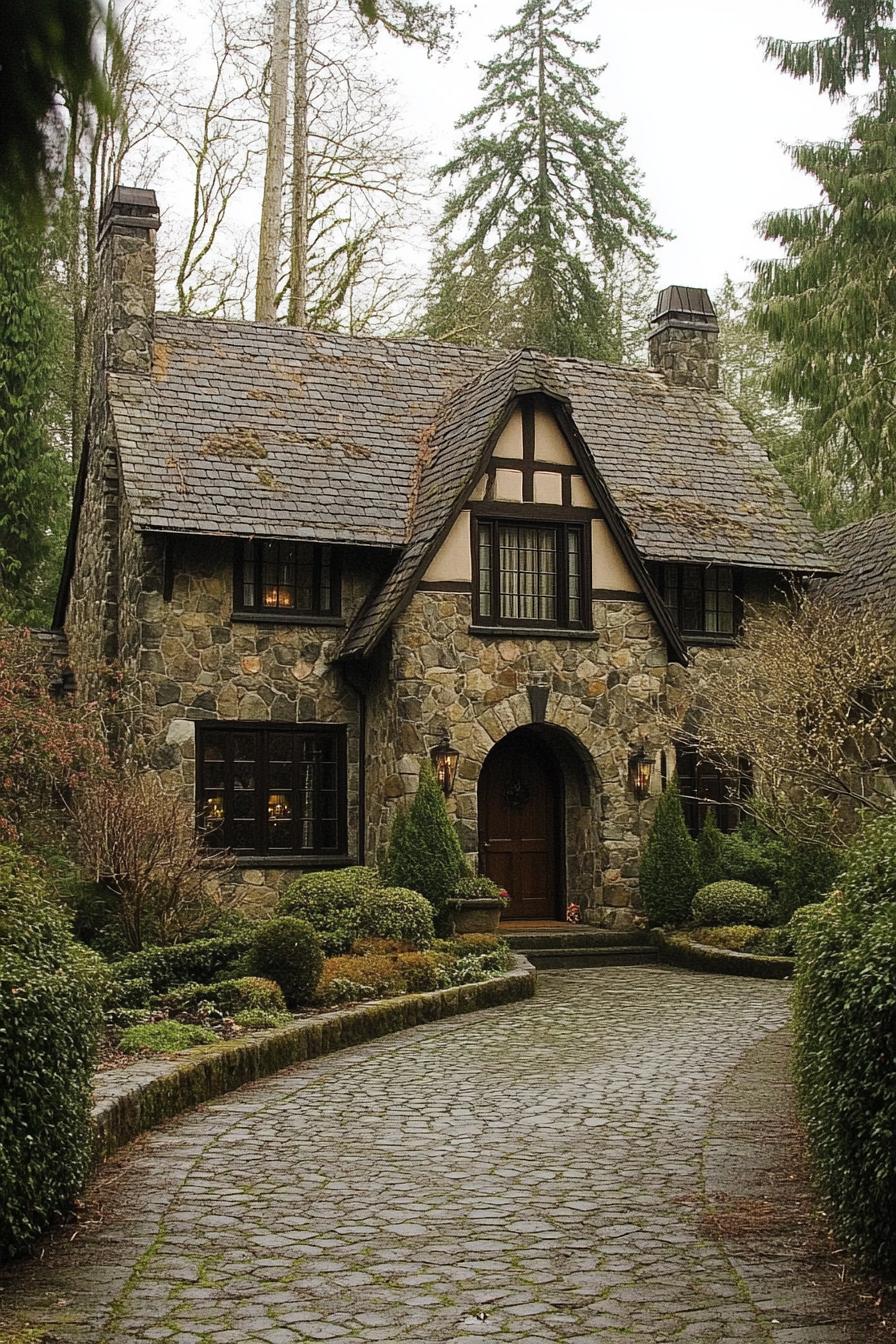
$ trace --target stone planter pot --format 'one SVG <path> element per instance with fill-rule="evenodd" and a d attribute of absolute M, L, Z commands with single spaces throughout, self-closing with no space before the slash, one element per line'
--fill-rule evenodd
<path fill-rule="evenodd" d="M 488 898 L 458 899 L 447 902 L 452 915 L 454 934 L 485 933 L 496 933 L 505 905 L 503 900 Z"/>

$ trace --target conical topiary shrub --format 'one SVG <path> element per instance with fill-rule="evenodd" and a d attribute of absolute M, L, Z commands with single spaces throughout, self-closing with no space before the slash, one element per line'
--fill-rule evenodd
<path fill-rule="evenodd" d="M 394 819 L 383 879 L 390 885 L 409 888 L 423 894 L 434 907 L 437 928 L 444 928 L 447 922 L 447 902 L 453 895 L 461 879 L 470 874 L 455 827 L 446 809 L 444 797 L 432 764 L 426 760 L 422 766 L 417 793 L 409 808 L 399 810 Z"/>
<path fill-rule="evenodd" d="M 692 899 L 700 884 L 696 847 L 687 831 L 677 781 L 673 779 L 659 800 L 650 834 L 643 852 L 640 870 L 640 891 L 642 904 L 650 924 L 677 927 L 690 919 Z"/>
<path fill-rule="evenodd" d="M 708 885 L 722 880 L 727 876 L 724 861 L 725 839 L 717 824 L 715 809 L 711 807 L 707 812 L 697 840 L 697 861 L 701 885 Z"/>

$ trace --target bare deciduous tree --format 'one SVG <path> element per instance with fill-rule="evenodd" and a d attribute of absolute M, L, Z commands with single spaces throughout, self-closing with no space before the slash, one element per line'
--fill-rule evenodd
<path fill-rule="evenodd" d="M 264 183 L 261 211 L 256 287 L 255 318 L 260 321 L 273 321 L 276 315 L 276 301 L 279 247 L 281 233 L 287 130 L 287 110 L 289 86 L 289 66 L 290 0 L 274 0 L 273 7 L 268 103 L 268 125 Z"/>
<path fill-rule="evenodd" d="M 750 612 L 738 648 L 710 665 L 687 738 L 705 758 L 722 763 L 748 758 L 756 793 L 744 806 L 779 832 L 797 840 L 844 844 L 854 830 L 861 810 L 891 811 L 896 805 L 896 629 L 881 612 L 869 606 L 845 606 L 822 593 L 795 594 L 777 611 Z M 681 726 L 667 723 L 669 733 L 682 739 Z"/>
<path fill-rule="evenodd" d="M 219 881 L 234 865 L 226 852 L 208 850 L 197 835 L 193 806 L 165 790 L 155 774 L 136 774 L 124 769 L 115 775 L 86 779 L 75 791 L 71 810 L 78 853 L 86 871 L 113 894 L 118 920 L 129 947 L 137 951 L 149 939 L 165 944 L 189 938 L 207 922 L 212 905 L 222 903 Z"/>

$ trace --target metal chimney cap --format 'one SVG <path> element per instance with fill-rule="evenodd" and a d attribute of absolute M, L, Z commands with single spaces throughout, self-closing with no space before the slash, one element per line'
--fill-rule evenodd
<path fill-rule="evenodd" d="M 718 331 L 718 322 L 716 313 L 708 292 L 705 288 L 672 285 L 665 288 L 660 292 L 652 321 L 656 325 L 673 325 L 705 328 Z"/>

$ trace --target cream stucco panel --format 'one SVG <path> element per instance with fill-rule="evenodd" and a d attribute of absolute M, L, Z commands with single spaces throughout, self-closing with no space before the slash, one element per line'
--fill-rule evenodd
<path fill-rule="evenodd" d="M 592 519 L 592 588 L 597 589 L 607 589 L 635 593 L 640 592 L 640 587 L 620 551 L 606 523 L 601 519 Z"/>
<path fill-rule="evenodd" d="M 555 472 L 534 472 L 534 502 L 541 504 L 562 504 L 562 474 Z"/>
<path fill-rule="evenodd" d="M 471 492 L 470 497 L 471 501 L 481 501 L 486 498 L 487 488 L 487 476 L 483 476 L 475 486 Z"/>
<path fill-rule="evenodd" d="M 589 487 L 584 478 L 580 476 L 572 476 L 571 481 L 571 504 L 576 507 L 589 508 L 597 508 L 596 504 Z"/>
<path fill-rule="evenodd" d="M 494 496 L 496 500 L 508 502 L 522 502 L 523 496 L 523 472 L 510 469 L 498 468 L 495 474 L 495 492 Z"/>
<path fill-rule="evenodd" d="M 464 582 L 468 583 L 472 581 L 472 567 L 470 533 L 470 513 L 465 510 L 459 515 L 442 545 L 432 560 L 423 577 L 424 581 L 433 582 Z"/>
<path fill-rule="evenodd" d="M 548 411 L 535 410 L 535 460 L 566 465 L 575 465 L 575 459 L 563 434 L 553 415 Z"/>
<path fill-rule="evenodd" d="M 510 419 L 499 437 L 494 450 L 494 456 L 516 459 L 522 459 L 523 451 L 522 416 L 518 409 L 511 415 Z"/>

